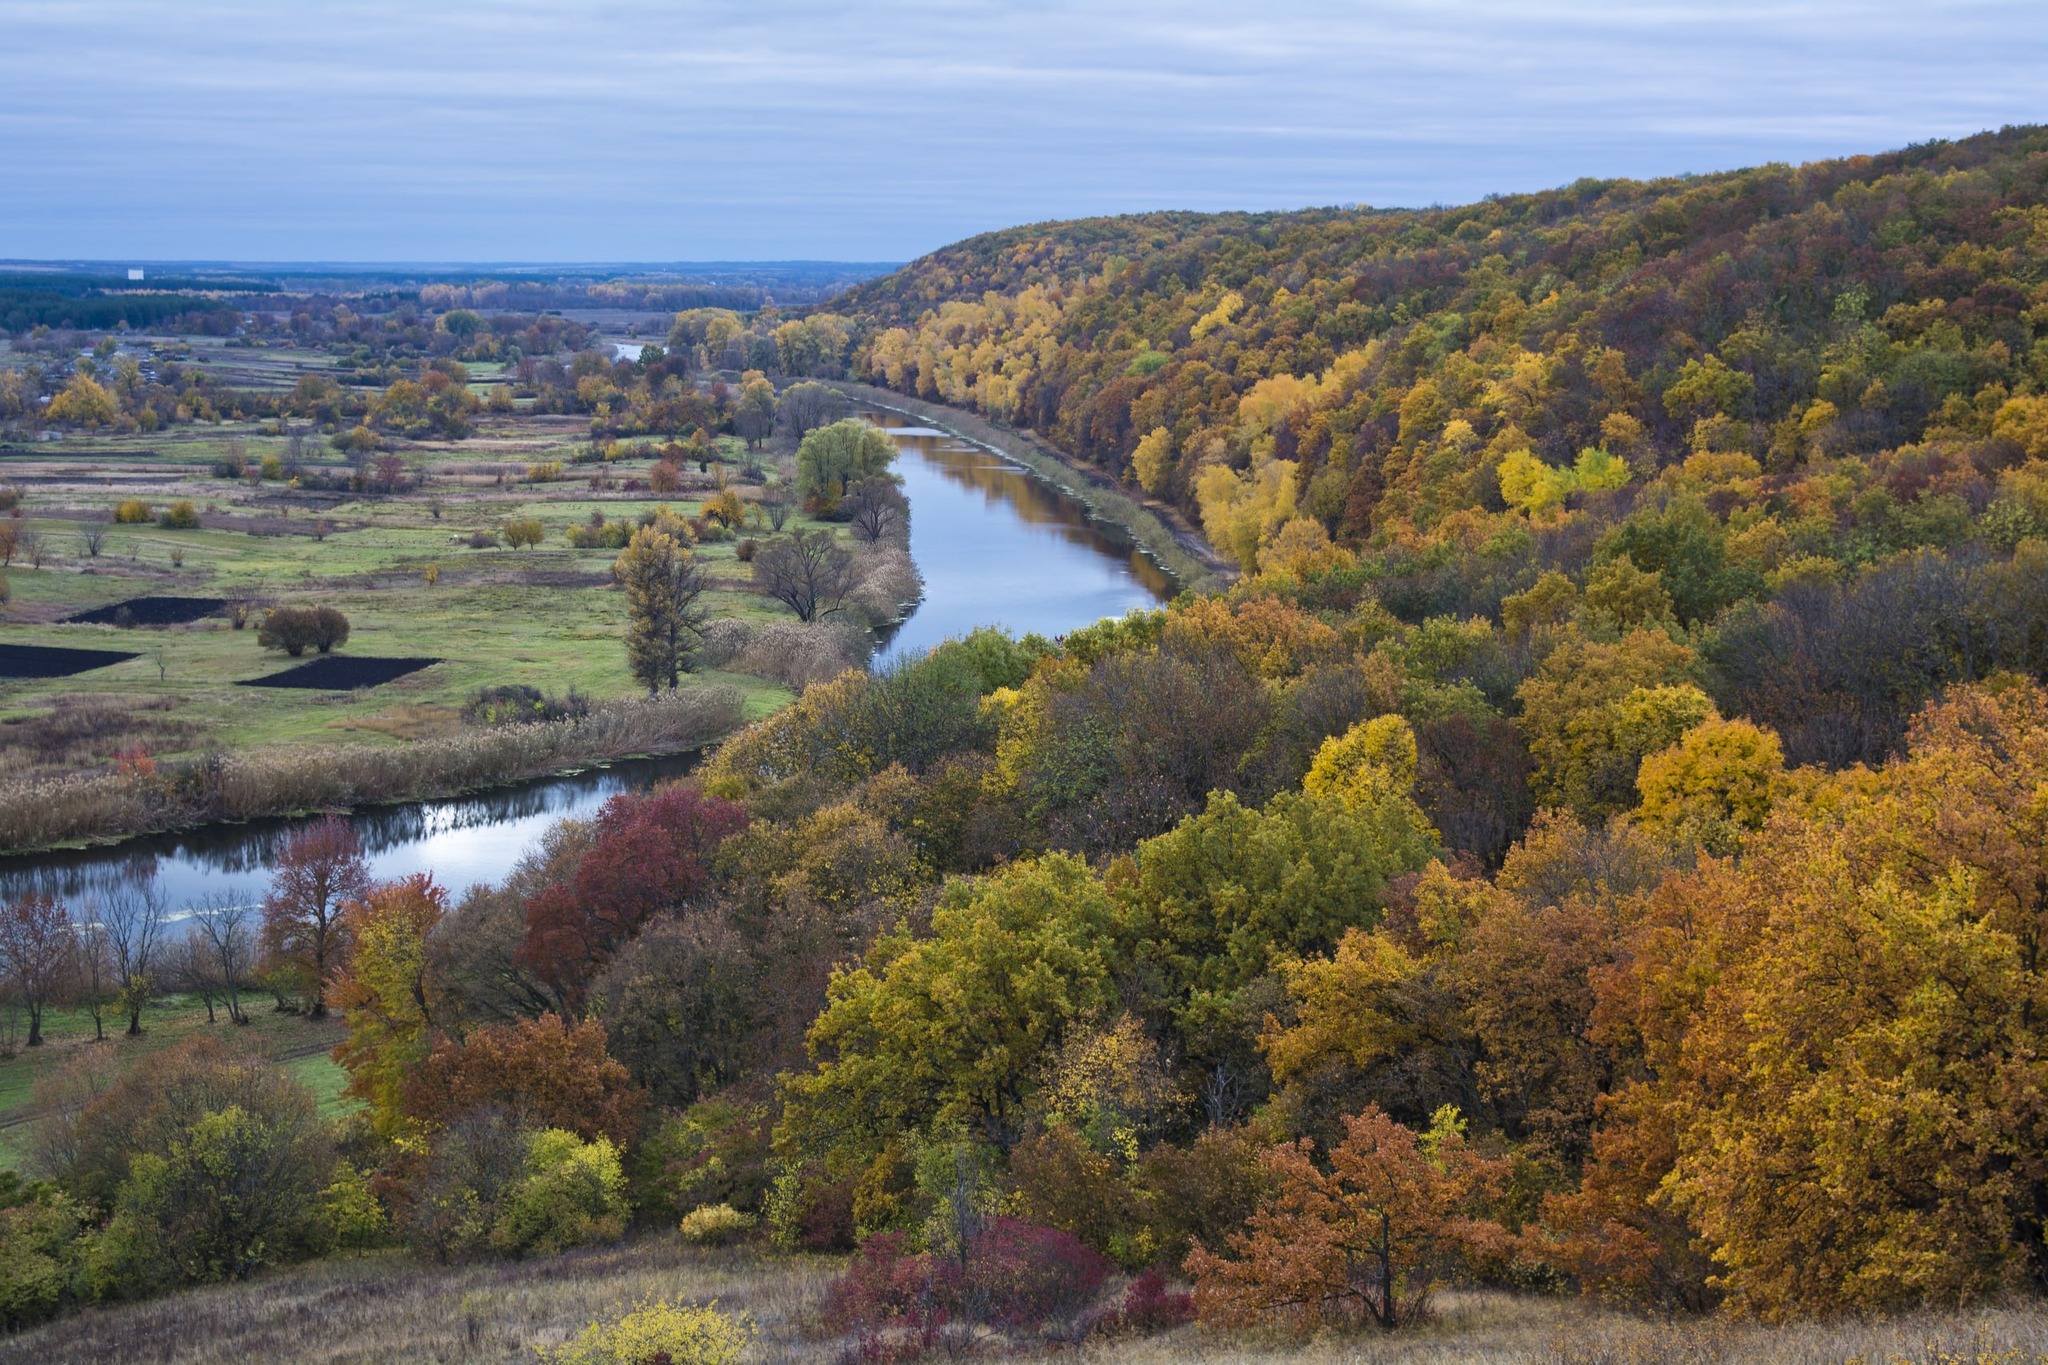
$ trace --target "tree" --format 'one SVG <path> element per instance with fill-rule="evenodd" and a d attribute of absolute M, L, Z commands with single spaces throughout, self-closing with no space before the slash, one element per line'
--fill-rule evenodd
<path fill-rule="evenodd" d="M 979 883 L 950 886 L 932 916 L 928 935 L 902 929 L 881 937 L 860 965 L 834 974 L 826 1007 L 809 1030 L 816 1070 L 787 1079 L 788 1106 L 782 1132 L 807 1152 L 830 1156 L 849 1174 L 907 1133 L 950 1127 L 1002 1144 L 1016 1139 L 1023 1104 L 1038 1082 L 1042 1067 L 1070 1030 L 1105 1013 L 1114 997 L 1112 978 L 1121 954 L 1110 899 L 1082 861 L 1061 854 L 1013 864 Z"/>
<path fill-rule="evenodd" d="M 96 904 L 85 901 L 73 911 L 74 977 L 79 1003 L 88 1013 L 94 1024 L 96 1043 L 105 1039 L 105 1015 L 114 993 L 114 975 L 108 950 L 106 928 L 99 920 Z"/>
<path fill-rule="evenodd" d="M 300 657 L 306 648 L 312 647 L 322 654 L 347 641 L 350 633 L 349 622 L 343 613 L 330 607 L 287 607 L 274 608 L 268 612 L 258 632 L 258 643 L 262 648 L 283 650 L 290 657 Z"/>
<path fill-rule="evenodd" d="M 749 449 L 756 448 L 773 430 L 776 414 L 776 399 L 773 385 L 762 375 L 754 372 L 745 379 L 733 414 L 734 430 L 746 443 Z"/>
<path fill-rule="evenodd" d="M 116 889 L 100 898 L 97 909 L 110 964 L 116 1001 L 128 1020 L 127 1035 L 136 1037 L 142 1033 L 141 1016 L 154 992 L 167 919 L 167 907 L 153 882 L 144 882 L 139 886 Z"/>
<path fill-rule="evenodd" d="M 522 1128 L 561 1128 L 588 1140 L 604 1135 L 623 1147 L 631 1141 L 638 1128 L 644 1096 L 632 1086 L 626 1068 L 607 1054 L 605 1030 L 594 1019 L 571 1024 L 555 1014 L 478 1029 L 462 1040 L 439 1038 L 424 1061 L 407 1073 L 402 1082 L 403 1113 L 432 1130 L 442 1128 L 467 1115 L 492 1107 L 511 1113 Z"/>
<path fill-rule="evenodd" d="M 704 796 L 693 788 L 675 783 L 646 794 L 625 793 L 610 799 L 594 820 L 591 841 L 577 861 L 572 879 L 542 888 L 527 903 L 525 932 L 514 961 L 548 983 L 565 1001 L 580 1006 L 590 976 L 655 913 L 675 908 L 700 890 L 709 879 L 713 854 L 725 839 L 747 827 L 746 811 L 731 802 Z"/>
<path fill-rule="evenodd" d="M 263 907 L 263 950 L 273 967 L 289 973 L 311 1016 L 318 1019 L 326 1014 L 325 988 L 329 973 L 341 962 L 345 940 L 341 914 L 346 901 L 360 899 L 369 886 L 368 869 L 359 843 L 347 822 L 330 814 L 292 834 L 280 856 Z"/>
<path fill-rule="evenodd" d="M 70 916 L 62 902 L 45 893 L 26 893 L 7 902 L 0 910 L 0 965 L 19 997 L 29 1019 L 28 1046 L 41 1046 L 43 1012 L 61 986 L 74 960 L 74 938 Z"/>
<path fill-rule="evenodd" d="M 872 545 L 908 532 L 909 505 L 895 479 L 885 474 L 860 480 L 849 488 L 839 508 L 858 539 Z"/>
<path fill-rule="evenodd" d="M 540 544 L 545 535 L 545 527 L 538 519 L 530 518 L 507 519 L 500 528 L 506 544 L 515 549 L 523 549 Z"/>
<path fill-rule="evenodd" d="M 331 979 L 328 994 L 347 1019 L 347 1036 L 335 1049 L 335 1057 L 349 1074 L 347 1092 L 366 1102 L 378 1133 L 394 1138 L 403 1132 L 402 1088 L 406 1079 L 428 1056 L 433 1017 L 427 988 L 428 940 L 447 908 L 447 894 L 426 872 L 373 886 L 344 908 L 341 938 L 346 946 L 346 957 Z"/>
<path fill-rule="evenodd" d="M 252 908 L 234 894 L 220 894 L 202 900 L 188 910 L 188 917 L 194 934 L 210 959 L 213 977 L 226 997 L 231 1023 L 246 1024 L 248 1019 L 239 1002 L 239 992 L 254 963 L 257 945 L 255 931 L 250 922 Z"/>
<path fill-rule="evenodd" d="M 843 400 L 838 392 L 823 384 L 807 381 L 790 386 L 782 392 L 777 405 L 778 420 L 787 428 L 793 438 L 800 442 L 809 432 L 824 425 L 829 417 L 838 410 Z"/>
<path fill-rule="evenodd" d="M 802 496 L 828 507 L 835 506 L 852 483 L 884 473 L 896 453 L 887 435 L 878 428 L 858 418 L 847 418 L 808 432 L 802 440 L 797 451 L 798 489 Z"/>
<path fill-rule="evenodd" d="M 636 679 L 647 686 L 650 695 L 678 688 L 681 673 L 688 670 L 701 640 L 708 615 L 698 603 L 708 584 L 703 569 L 675 537 L 654 526 L 639 527 L 613 566 L 613 574 L 626 593 L 629 617 L 626 641 L 629 664 Z"/>
<path fill-rule="evenodd" d="M 828 530 L 799 531 L 768 541 L 757 553 L 753 565 L 754 578 L 770 596 L 788 606 L 802 622 L 810 622 L 838 611 L 855 584 L 854 558 Z"/>
<path fill-rule="evenodd" d="M 794 491 L 788 483 L 778 480 L 763 487 L 758 500 L 758 505 L 773 531 L 780 535 L 794 509 L 796 500 Z"/>
<path fill-rule="evenodd" d="M 1345 1136 L 1325 1153 L 1327 1169 L 1317 1161 L 1310 1140 L 1269 1149 L 1265 1163 L 1278 1188 L 1264 1199 L 1245 1232 L 1231 1235 L 1229 1258 L 1197 1244 L 1185 1265 L 1196 1281 L 1196 1310 L 1205 1322 L 1236 1326 L 1278 1314 L 1300 1327 L 1366 1321 L 1385 1330 L 1411 1324 L 1426 1313 L 1433 1284 L 1462 1261 L 1492 1257 L 1507 1249 L 1508 1234 L 1484 1209 L 1505 1179 L 1507 1161 L 1480 1157 L 1464 1140 L 1456 1111 L 1443 1110 L 1428 1133 L 1419 1136 L 1374 1107 L 1343 1119 Z"/>
<path fill-rule="evenodd" d="M 1777 735 L 1743 720 L 1710 719 L 1686 731 L 1676 744 L 1643 758 L 1636 783 L 1642 797 L 1638 815 L 1647 828 L 1690 838 L 1714 853 L 1734 853 L 1743 835 L 1761 829 L 1786 784 L 1782 752 Z"/>

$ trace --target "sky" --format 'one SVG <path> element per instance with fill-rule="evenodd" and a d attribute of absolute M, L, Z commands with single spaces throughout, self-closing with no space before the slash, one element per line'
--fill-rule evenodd
<path fill-rule="evenodd" d="M 1526 0 L 1338 4 L 1314 0 L 778 3 L 579 3 L 575 0 L 0 0 L 0 259 L 632 262 L 794 259 L 902 261 L 978 231 L 1057 218 L 1144 210 L 1446 204 L 1595 177 L 1679 174 L 1823 158 L 2048 119 L 2048 4 L 2040 0 L 1592 4 Z"/>

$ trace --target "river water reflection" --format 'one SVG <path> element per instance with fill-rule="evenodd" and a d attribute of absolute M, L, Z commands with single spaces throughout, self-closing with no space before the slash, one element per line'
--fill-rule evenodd
<path fill-rule="evenodd" d="M 926 597 L 890 639 L 878 664 L 918 654 L 945 640 L 988 624 L 1050 636 L 1169 599 L 1177 589 L 1177 581 L 1120 528 L 1094 520 L 1080 501 L 1019 465 L 987 449 L 893 413 L 867 410 L 859 415 L 887 429 L 899 452 L 895 465 L 911 508 L 911 554 L 925 580 Z"/>
<path fill-rule="evenodd" d="M 1118 528 L 1093 521 L 1081 502 L 995 453 L 892 413 L 869 410 L 861 415 L 890 431 L 911 510 L 911 552 L 925 579 L 926 597 L 888 640 L 877 665 L 909 657 L 985 624 L 1052 635 L 1167 599 L 1177 590 L 1175 580 Z M 695 757 L 633 761 L 458 799 L 365 809 L 350 817 L 379 879 L 428 870 L 457 899 L 474 884 L 499 881 L 553 821 L 592 814 L 609 796 L 687 772 Z M 0 899 L 34 888 L 74 901 L 153 877 L 173 909 L 216 894 L 258 900 L 285 839 L 302 821 L 271 820 L 133 840 L 114 847 L 0 859 Z"/>

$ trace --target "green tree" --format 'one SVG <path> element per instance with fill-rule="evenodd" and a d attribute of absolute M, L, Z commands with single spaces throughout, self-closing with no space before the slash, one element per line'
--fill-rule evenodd
<path fill-rule="evenodd" d="M 803 437 L 797 452 L 798 485 L 800 494 L 828 507 L 834 506 L 851 484 L 884 473 L 895 454 L 893 445 L 880 429 L 858 418 L 847 418 L 813 430 Z"/>
<path fill-rule="evenodd" d="M 624 551 L 615 562 L 613 572 L 627 595 L 629 622 L 626 640 L 629 665 L 636 679 L 646 685 L 651 695 L 678 687 L 681 673 L 689 668 L 701 640 L 707 616 L 699 601 L 707 585 L 704 572 L 691 554 L 672 536 L 655 526 L 638 528 Z"/>

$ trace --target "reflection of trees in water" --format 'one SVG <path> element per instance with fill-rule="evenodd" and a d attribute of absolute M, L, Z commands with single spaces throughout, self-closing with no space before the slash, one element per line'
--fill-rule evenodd
<path fill-rule="evenodd" d="M 291 835 L 308 822 L 301 819 L 259 821 L 128 841 L 109 849 L 71 850 L 0 860 L 0 900 L 38 891 L 72 901 L 146 883 L 157 875 L 159 860 L 178 860 L 195 866 L 210 878 L 265 878 Z M 697 762 L 696 754 L 628 762 L 468 797 L 365 809 L 350 819 L 367 855 L 374 857 L 444 834 L 485 830 L 530 819 L 592 809 L 611 795 L 686 774 Z"/>
<path fill-rule="evenodd" d="M 1154 597 L 1166 601 L 1179 588 L 1175 577 L 1147 554 L 1123 528 L 1094 518 L 1085 505 L 1023 466 L 1007 460 L 992 451 L 945 436 L 908 435 L 900 427 L 890 433 L 900 448 L 915 451 L 928 466 L 955 485 L 979 492 L 987 505 L 1005 504 L 1027 525 L 1055 530 L 1068 542 L 1126 564 L 1132 576 Z M 869 411 L 862 416 L 886 427 L 885 415 Z"/>

